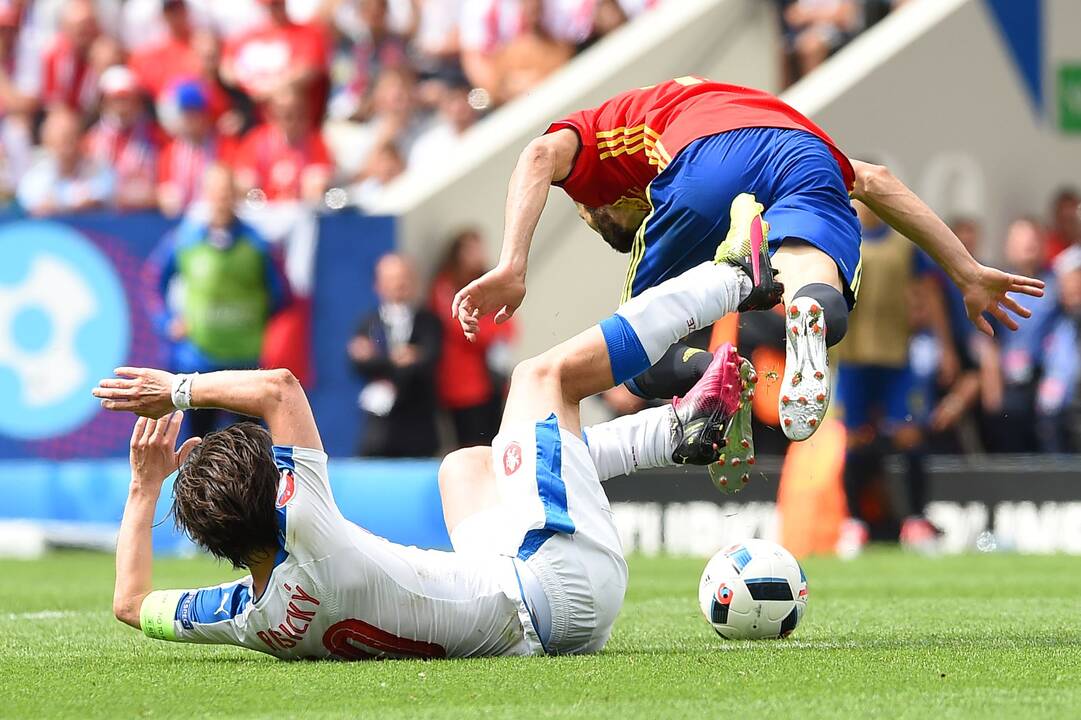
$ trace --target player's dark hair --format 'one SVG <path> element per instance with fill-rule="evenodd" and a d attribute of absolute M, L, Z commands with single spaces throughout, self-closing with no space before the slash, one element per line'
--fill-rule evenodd
<path fill-rule="evenodd" d="M 197 544 L 215 556 L 229 561 L 238 568 L 247 566 L 262 554 L 273 551 L 277 543 L 278 529 L 275 511 L 275 499 L 279 476 L 273 457 L 271 437 L 265 429 L 251 422 L 243 422 L 209 434 L 191 452 L 181 467 L 175 482 L 172 512 L 177 526 Z"/>

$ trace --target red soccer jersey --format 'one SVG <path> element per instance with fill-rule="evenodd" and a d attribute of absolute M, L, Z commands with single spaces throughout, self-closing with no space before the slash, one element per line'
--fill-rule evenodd
<path fill-rule="evenodd" d="M 269 201 L 300 199 L 303 175 L 310 171 L 324 172 L 329 176 L 333 168 L 331 158 L 319 132 L 313 130 L 296 145 L 290 144 L 281 131 L 275 125 L 267 123 L 250 131 L 236 152 L 234 161 L 237 169 L 252 173 L 256 186 L 265 192 Z"/>
<path fill-rule="evenodd" d="M 76 112 L 90 112 L 97 100 L 97 77 L 91 68 L 88 58 L 78 56 L 67 39 L 59 35 L 51 46 L 45 53 L 42 60 L 42 99 L 45 104 L 61 104 Z"/>
<path fill-rule="evenodd" d="M 646 187 L 671 161 L 680 150 L 700 138 L 742 128 L 763 127 L 802 130 L 814 134 L 825 142 L 838 162 L 847 186 L 851 188 L 855 176 L 850 162 L 821 128 L 776 97 L 766 92 L 688 76 L 619 94 L 595 108 L 577 112 L 549 126 L 547 134 L 566 127 L 576 130 L 582 146 L 568 177 L 558 183 L 572 199 L 589 207 L 598 207 L 616 202 L 622 197 L 643 198 Z"/>

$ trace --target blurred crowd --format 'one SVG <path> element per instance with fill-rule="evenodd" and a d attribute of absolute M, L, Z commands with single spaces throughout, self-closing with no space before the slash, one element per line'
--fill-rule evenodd
<path fill-rule="evenodd" d="M 1060 188 L 1043 214 L 1014 218 L 1001 241 L 1005 268 L 1046 282 L 1044 297 L 1020 299 L 1033 315 L 1013 331 L 992 320 L 995 336 L 983 335 L 969 322 L 962 296 L 952 282 L 912 245 L 857 202 L 863 232 L 861 293 L 845 340 L 840 344 L 836 399 L 847 433 L 844 476 L 849 518 L 844 524 L 837 548 L 842 555 L 853 555 L 872 537 L 899 537 L 901 542 L 922 549 L 934 549 L 939 530 L 924 517 L 928 498 L 927 454 L 936 453 L 1081 453 L 1081 198 L 1076 188 Z M 889 493 L 882 492 L 887 455 L 899 458 L 905 493 L 901 510 L 886 512 Z M 954 218 L 954 232 L 977 258 L 987 250 L 982 226 L 977 218 Z"/>
<path fill-rule="evenodd" d="M 355 454 L 370 457 L 430 457 L 444 450 L 492 443 L 500 420 L 516 324 L 483 320 L 475 343 L 468 342 L 448 310 L 455 293 L 489 269 L 485 241 L 477 230 L 465 228 L 443 243 L 447 249 L 426 294 L 422 293 L 411 259 L 397 253 L 386 254 L 375 264 L 373 282 L 376 306 L 357 320 L 355 332 L 341 352 L 341 362 L 350 364 L 362 388 L 356 401 L 362 421 Z M 308 337 L 306 301 L 293 295 L 284 272 L 280 246 L 269 244 L 257 228 L 238 217 L 235 171 L 225 164 L 211 165 L 200 195 L 206 213 L 187 217 L 163 238 L 146 265 L 150 313 L 170 352 L 169 368 L 176 372 L 206 372 L 257 367 L 288 367 L 303 381 L 308 381 L 309 348 L 297 338 Z M 186 415 L 186 433 L 198 437 L 238 420 L 222 410 L 204 410 Z"/>
<path fill-rule="evenodd" d="M 773 0 L 778 5 L 783 39 L 783 59 L 784 85 L 788 85 L 810 72 L 859 34 L 910 0 Z"/>
<path fill-rule="evenodd" d="M 530 90 L 584 47 L 658 4 L 660 0 L 103 0 L 0 0 L 0 199 L 15 199 L 26 212 L 40 216 L 104 207 L 123 210 L 158 208 L 170 216 L 184 212 L 197 196 L 206 168 L 218 162 L 232 167 L 242 196 L 250 203 L 297 200 L 366 206 L 405 168 L 430 164 L 454 154 L 456 143 L 483 113 Z M 325 195 L 332 186 L 347 192 Z"/>

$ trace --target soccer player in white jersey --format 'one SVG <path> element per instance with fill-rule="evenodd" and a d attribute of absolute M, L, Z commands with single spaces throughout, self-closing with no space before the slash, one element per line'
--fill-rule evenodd
<path fill-rule="evenodd" d="M 452 452 L 441 464 L 439 482 L 454 553 L 408 548 L 374 535 L 346 520 L 334 504 L 319 433 L 302 387 L 288 371 L 231 371 L 179 376 L 155 369 L 121 368 L 93 391 L 106 409 L 139 414 L 131 442 L 132 480 L 117 545 L 114 613 L 118 619 L 157 639 L 238 645 L 285 658 L 455 657 L 595 652 L 605 645 L 623 600 L 628 570 L 600 477 L 663 464 L 716 462 L 731 419 L 753 391 L 750 365 L 730 347 L 718 353 L 708 372 L 684 399 L 581 432 L 578 401 L 612 386 L 620 345 L 596 326 L 515 368 L 501 430 L 492 447 Z M 626 336 L 657 351 L 726 313 L 740 298 L 731 288 L 734 269 L 726 264 L 708 263 L 649 290 L 621 307 L 616 317 Z M 250 576 L 215 587 L 153 591 L 151 529 L 163 481 L 176 469 L 173 511 L 178 525 L 209 553 L 250 571 Z M 216 407 L 264 419 L 269 430 L 246 422 L 175 447 L 184 408 Z"/>

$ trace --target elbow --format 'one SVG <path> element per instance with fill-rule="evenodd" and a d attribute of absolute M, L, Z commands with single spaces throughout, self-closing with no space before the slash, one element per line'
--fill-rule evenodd
<path fill-rule="evenodd" d="M 286 403 L 298 393 L 302 391 L 300 383 L 294 374 L 288 369 L 281 368 L 265 371 L 268 387 L 268 396 L 278 403 Z"/>
<path fill-rule="evenodd" d="M 533 140 L 528 144 L 519 157 L 519 167 L 531 173 L 537 173 L 548 177 L 552 176 L 555 163 L 555 152 L 548 137 L 544 136 Z"/>
<path fill-rule="evenodd" d="M 867 163 L 859 163 L 854 191 L 854 196 L 858 199 L 873 198 L 882 194 L 889 185 L 893 177 L 891 172 L 886 166 Z"/>
<path fill-rule="evenodd" d="M 135 598 L 114 597 L 113 604 L 113 616 L 120 622 L 135 628 L 140 628 L 140 609 L 141 603 Z"/>

